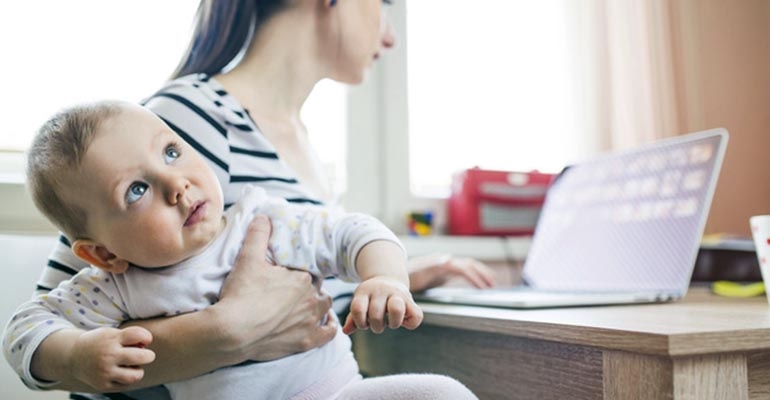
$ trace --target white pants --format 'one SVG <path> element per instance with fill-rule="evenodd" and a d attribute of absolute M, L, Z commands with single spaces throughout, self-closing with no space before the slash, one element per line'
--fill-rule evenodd
<path fill-rule="evenodd" d="M 431 374 L 402 374 L 362 379 L 345 387 L 336 400 L 356 400 L 360 399 L 371 400 L 474 400 L 478 399 L 470 390 L 457 380 L 447 376 Z"/>

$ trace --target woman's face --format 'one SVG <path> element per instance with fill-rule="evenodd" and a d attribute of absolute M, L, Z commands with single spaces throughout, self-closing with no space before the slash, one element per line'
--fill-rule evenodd
<path fill-rule="evenodd" d="M 332 78 L 345 83 L 354 84 L 362 82 L 370 69 L 373 62 L 379 57 L 383 50 L 393 47 L 395 40 L 390 22 L 383 11 L 382 0 L 338 0 L 334 7 L 338 7 L 339 19 L 339 37 L 336 43 L 337 48 L 335 54 L 337 54 Z"/>

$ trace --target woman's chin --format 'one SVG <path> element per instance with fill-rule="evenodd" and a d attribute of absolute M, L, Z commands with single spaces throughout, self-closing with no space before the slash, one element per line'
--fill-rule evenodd
<path fill-rule="evenodd" d="M 336 77 L 332 79 L 338 82 L 351 85 L 356 85 L 360 84 L 366 80 L 370 74 L 371 69 L 370 65 L 365 68 L 363 68 L 357 71 L 350 71 L 344 74 L 340 74 Z"/>
<path fill-rule="evenodd" d="M 341 83 L 349 85 L 353 85 L 353 86 L 361 84 L 364 80 L 364 79 L 365 78 L 362 77 L 355 79 L 334 79 L 339 83 Z"/>

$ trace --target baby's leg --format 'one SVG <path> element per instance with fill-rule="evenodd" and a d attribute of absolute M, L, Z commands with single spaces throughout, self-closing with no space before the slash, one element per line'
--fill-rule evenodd
<path fill-rule="evenodd" d="M 470 390 L 457 380 L 447 376 L 432 374 L 402 374 L 379 377 L 367 378 L 353 383 L 344 389 L 337 400 L 359 399 L 396 400 L 474 400 L 478 399 Z"/>

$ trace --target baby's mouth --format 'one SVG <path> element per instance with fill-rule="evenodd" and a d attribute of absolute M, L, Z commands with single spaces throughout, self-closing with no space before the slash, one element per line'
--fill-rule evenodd
<path fill-rule="evenodd" d="M 194 204 L 190 209 L 190 213 L 184 224 L 185 227 L 194 225 L 201 221 L 206 215 L 207 202 L 199 201 Z"/>

